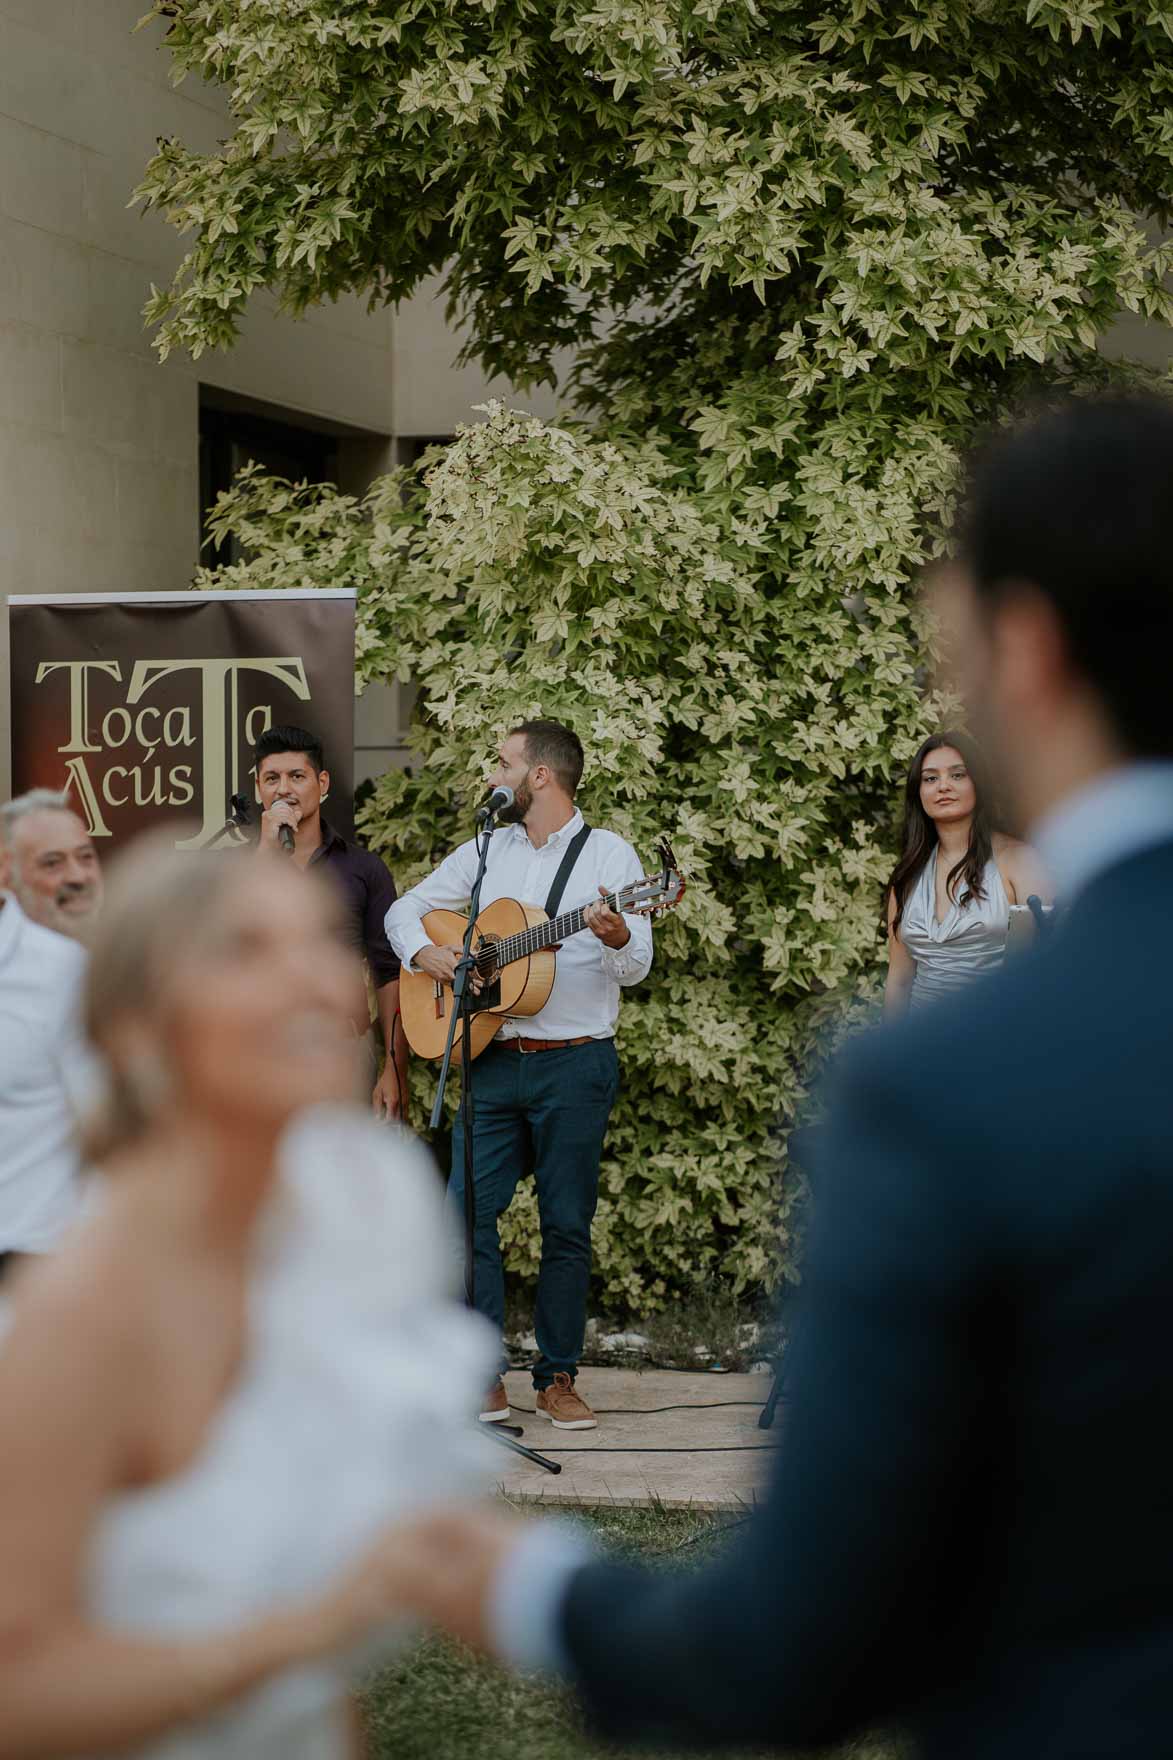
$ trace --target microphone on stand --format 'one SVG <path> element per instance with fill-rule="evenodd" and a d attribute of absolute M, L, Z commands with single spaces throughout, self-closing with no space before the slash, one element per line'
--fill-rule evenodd
<path fill-rule="evenodd" d="M 514 791 L 505 784 L 494 789 L 477 809 L 476 818 L 478 825 L 483 825 L 514 804 Z"/>
<path fill-rule="evenodd" d="M 1036 931 L 1040 939 L 1044 938 L 1051 930 L 1054 916 L 1054 907 L 1045 906 L 1039 896 L 1032 894 L 1027 898 L 1027 906 L 1035 923 Z"/>
<path fill-rule="evenodd" d="M 225 838 L 233 845 L 243 845 L 247 840 L 247 833 L 250 817 L 250 803 L 244 794 L 232 794 L 229 803 L 229 812 L 221 836 Z"/>

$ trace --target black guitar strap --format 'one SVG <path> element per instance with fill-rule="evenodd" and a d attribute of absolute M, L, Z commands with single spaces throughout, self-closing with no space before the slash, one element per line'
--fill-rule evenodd
<path fill-rule="evenodd" d="M 585 823 L 566 848 L 562 861 L 554 878 L 545 906 L 547 915 L 551 920 L 556 916 L 568 881 L 577 861 L 591 834 L 591 827 Z"/>

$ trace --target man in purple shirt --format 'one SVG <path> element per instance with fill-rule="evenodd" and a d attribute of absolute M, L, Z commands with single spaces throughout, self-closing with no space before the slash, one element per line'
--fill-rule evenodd
<path fill-rule="evenodd" d="M 370 1035 L 367 996 L 356 988 L 355 1026 L 371 1043 L 372 1105 L 377 1117 L 400 1118 L 406 1115 L 408 1091 L 408 1051 L 399 1011 L 399 961 L 387 940 L 383 921 L 397 894 L 385 862 L 377 855 L 345 840 L 327 821 L 321 811 L 329 792 L 330 780 L 320 739 L 305 728 L 278 726 L 264 732 L 254 749 L 256 781 L 262 807 L 256 859 L 289 860 L 302 870 L 317 868 L 328 874 L 344 906 L 346 939 L 369 970 L 387 1055 L 381 1072 L 376 1079 L 377 1057 Z"/>

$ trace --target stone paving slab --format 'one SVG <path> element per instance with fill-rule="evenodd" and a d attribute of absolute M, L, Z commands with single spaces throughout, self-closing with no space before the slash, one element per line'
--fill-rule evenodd
<path fill-rule="evenodd" d="M 505 1378 L 515 1422 L 523 1426 L 522 1442 L 560 1462 L 563 1471 L 557 1477 L 502 1448 L 498 1488 L 511 1498 L 551 1504 L 660 1506 L 718 1511 L 752 1506 L 766 1477 L 782 1423 L 781 1411 L 769 1432 L 757 1429 L 758 1414 L 772 1384 L 769 1375 L 584 1368 L 578 1376 L 578 1388 L 600 1417 L 596 1431 L 557 1431 L 547 1419 L 531 1414 L 535 1397 L 528 1372 L 512 1372 Z M 705 1409 L 652 1411 L 650 1407 L 697 1406 Z"/>

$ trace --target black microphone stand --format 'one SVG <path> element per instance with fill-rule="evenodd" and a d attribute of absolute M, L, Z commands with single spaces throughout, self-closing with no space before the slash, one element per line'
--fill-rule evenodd
<path fill-rule="evenodd" d="M 220 836 L 225 837 L 231 836 L 232 843 L 238 845 L 247 841 L 251 825 L 251 806 L 247 797 L 242 792 L 230 796 L 229 812 Z"/>
<path fill-rule="evenodd" d="M 453 1001 L 430 1127 L 434 1133 L 440 1126 L 458 1022 L 462 1023 L 460 1112 L 463 1152 L 465 1251 L 464 1282 L 466 1304 L 473 1309 L 475 1294 L 475 1232 L 476 1224 L 475 1155 L 473 1139 L 472 1062 L 470 1028 L 475 1008 L 475 995 L 470 978 L 477 966 L 472 944 L 492 833 L 496 828 L 496 812 L 488 812 L 478 837 L 478 868 L 471 896 L 461 955 L 454 972 Z M 552 1474 L 561 1474 L 561 1465 L 516 1440 L 522 1433 L 519 1426 L 483 1425 L 483 1430 L 504 1446 Z"/>

